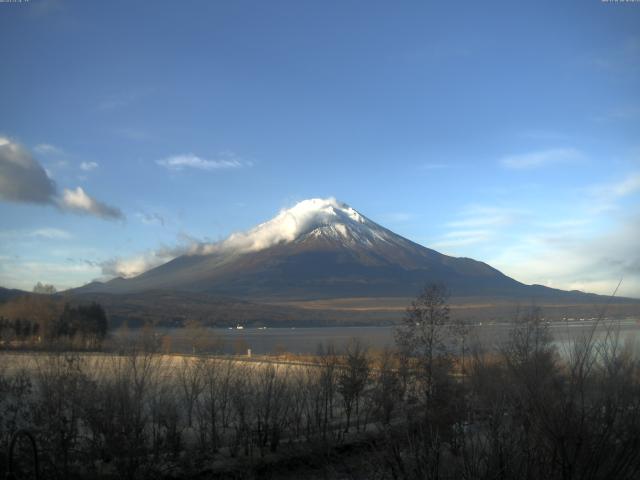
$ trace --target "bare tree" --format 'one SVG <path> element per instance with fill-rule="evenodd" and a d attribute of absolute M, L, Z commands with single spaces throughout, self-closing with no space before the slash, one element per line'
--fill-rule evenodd
<path fill-rule="evenodd" d="M 256 438 L 261 455 L 264 455 L 264 449 L 269 443 L 270 451 L 275 452 L 279 444 L 289 408 L 289 396 L 287 387 L 288 381 L 288 369 L 279 369 L 272 365 L 263 366 L 254 376 L 255 388 L 253 412 L 255 416 L 255 428 Z"/>
<path fill-rule="evenodd" d="M 193 414 L 194 406 L 203 389 L 203 361 L 189 357 L 182 357 L 181 365 L 178 372 L 179 381 L 184 401 L 186 405 L 187 421 L 188 427 L 192 427 L 193 423 Z"/>
<path fill-rule="evenodd" d="M 413 357 L 415 364 L 416 381 L 421 384 L 425 400 L 428 404 L 434 393 L 436 375 L 448 367 L 450 362 L 445 341 L 450 334 L 448 294 L 444 286 L 437 284 L 432 284 L 426 286 L 416 299 L 412 301 L 406 312 L 402 325 L 395 330 L 396 343 L 401 353 L 408 357 Z"/>
<path fill-rule="evenodd" d="M 387 426 L 390 424 L 392 415 L 395 410 L 401 408 L 400 404 L 403 395 L 401 379 L 398 369 L 398 363 L 392 351 L 387 348 L 383 350 L 376 365 L 376 372 L 372 395 L 375 407 L 382 419 L 382 423 Z"/>
<path fill-rule="evenodd" d="M 356 411 L 356 430 L 359 430 L 359 414 L 360 398 L 367 384 L 369 377 L 369 362 L 367 354 L 367 348 L 357 339 L 351 339 L 346 346 L 346 363 L 338 374 L 337 385 L 338 390 L 342 397 L 346 418 L 345 433 L 349 431 L 351 416 L 354 406 Z"/>
<path fill-rule="evenodd" d="M 56 287 L 54 285 L 50 284 L 42 284 L 41 282 L 37 282 L 37 283 L 33 288 L 33 292 L 35 293 L 51 295 L 56 293 L 57 291 Z"/>
<path fill-rule="evenodd" d="M 326 440 L 329 429 L 329 422 L 333 419 L 336 388 L 338 358 L 333 345 L 329 345 L 325 350 L 321 345 L 318 352 L 319 354 L 317 358 L 320 366 L 320 372 L 318 378 L 320 391 L 321 409 L 321 426 L 322 438 Z"/>

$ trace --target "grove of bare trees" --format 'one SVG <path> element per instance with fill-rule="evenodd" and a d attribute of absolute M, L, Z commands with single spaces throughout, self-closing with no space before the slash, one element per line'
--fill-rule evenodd
<path fill-rule="evenodd" d="M 232 357 L 163 355 L 155 344 L 134 341 L 115 353 L 45 352 L 30 355 L 5 353 L 0 356 L 0 473 L 8 470 L 8 446 L 18 430 L 33 434 L 38 449 L 40 478 L 285 478 L 422 479 L 632 479 L 640 477 L 640 362 L 632 344 L 620 342 L 612 326 L 603 337 L 593 331 L 559 347 L 552 340 L 546 323 L 535 308 L 518 316 L 507 342 L 496 348 L 483 345 L 464 332 L 465 348 L 447 348 L 446 336 L 460 336 L 460 330 L 449 322 L 445 290 L 430 286 L 408 309 L 406 320 L 399 328 L 396 348 L 375 352 L 353 339 L 342 352 L 326 345 L 305 362 L 245 361 Z M 12 455 L 14 473 L 30 479 L 35 467 L 29 447 L 21 440 Z"/>

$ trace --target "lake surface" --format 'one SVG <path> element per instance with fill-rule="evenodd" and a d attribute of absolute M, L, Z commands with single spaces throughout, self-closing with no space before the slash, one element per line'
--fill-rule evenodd
<path fill-rule="evenodd" d="M 256 354 L 274 354 L 283 351 L 300 354 L 317 354 L 320 345 L 324 346 L 333 345 L 339 352 L 353 338 L 358 339 L 371 348 L 377 350 L 393 346 L 395 327 L 385 326 L 354 326 L 350 327 L 271 328 L 261 329 L 255 328 L 233 329 L 212 328 L 202 329 L 179 329 L 163 328 L 155 330 L 157 336 L 164 336 L 163 344 L 173 352 L 180 353 L 190 353 L 194 351 L 208 351 L 217 350 L 223 353 L 245 353 L 249 349 Z M 640 340 L 640 319 L 623 319 L 598 322 L 591 320 L 553 323 L 549 325 L 549 330 L 556 345 L 563 350 L 572 340 L 582 337 L 594 330 L 596 338 L 604 338 L 608 331 L 618 336 L 621 342 L 636 341 L 636 337 Z M 511 324 L 485 324 L 470 325 L 469 341 L 476 339 L 486 348 L 492 348 L 504 343 L 509 337 L 509 333 L 515 326 Z M 136 336 L 141 334 L 140 330 L 129 330 L 128 335 Z M 117 331 L 114 336 L 119 336 Z"/>

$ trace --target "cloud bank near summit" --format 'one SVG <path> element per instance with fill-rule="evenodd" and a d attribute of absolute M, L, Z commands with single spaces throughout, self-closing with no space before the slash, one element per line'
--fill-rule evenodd
<path fill-rule="evenodd" d="M 291 242 L 301 235 L 310 231 L 319 226 L 352 221 L 359 223 L 364 223 L 368 221 L 354 209 L 332 197 L 325 199 L 315 198 L 302 201 L 288 209 L 282 209 L 276 217 L 255 227 L 247 232 L 234 233 L 222 242 L 215 244 L 202 244 L 195 253 L 214 253 L 220 250 L 232 250 L 242 253 L 263 250 L 281 243 Z"/>
<path fill-rule="evenodd" d="M 316 198 L 302 201 L 290 208 L 281 210 L 275 217 L 247 231 L 234 233 L 221 242 L 205 242 L 185 235 L 181 236 L 180 243 L 173 247 L 164 247 L 127 258 L 114 258 L 101 263 L 103 276 L 131 278 L 182 255 L 204 255 L 220 253 L 231 253 L 240 254 L 263 250 L 279 244 L 293 241 L 300 236 L 320 226 L 338 223 L 352 222 L 375 225 L 352 208 L 330 196 L 325 199 Z"/>
<path fill-rule="evenodd" d="M 613 225 L 608 233 L 588 236 L 589 218 L 545 225 L 540 223 L 533 214 L 510 208 L 494 208 L 477 206 L 463 211 L 463 219 L 446 224 L 454 230 L 439 240 L 447 243 L 448 247 L 463 245 L 479 241 L 490 241 L 502 232 L 501 228 L 521 221 L 535 226 L 535 234 L 526 229 L 516 247 L 506 249 L 487 262 L 509 275 L 520 276 L 527 283 L 545 284 L 556 288 L 575 289 L 610 294 L 622 274 L 624 278 L 620 296 L 636 296 L 639 287 L 640 259 L 636 242 L 640 231 L 640 216 L 636 214 Z M 179 238 L 178 245 L 147 251 L 131 257 L 111 259 L 101 264 L 103 274 L 107 277 L 121 276 L 127 278 L 133 277 L 182 255 L 244 253 L 265 249 L 278 244 L 291 241 L 319 226 L 351 220 L 351 225 L 368 224 L 369 220 L 350 207 L 333 198 L 305 200 L 288 209 L 282 209 L 274 218 L 246 231 L 234 233 L 222 241 L 208 242 L 184 235 Z M 637 191 L 637 173 L 620 182 L 600 188 L 592 194 L 630 195 Z M 444 245 L 431 241 L 427 246 L 438 249 Z M 562 230 L 562 241 L 557 240 L 558 229 Z"/>

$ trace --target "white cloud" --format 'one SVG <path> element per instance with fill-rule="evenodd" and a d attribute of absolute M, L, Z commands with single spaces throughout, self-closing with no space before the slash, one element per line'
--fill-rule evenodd
<path fill-rule="evenodd" d="M 148 270 L 170 261 L 173 257 L 168 257 L 156 256 L 155 252 L 137 255 L 126 259 L 120 258 L 111 259 L 100 264 L 103 275 L 110 277 L 117 277 L 130 278 L 141 274 Z"/>
<path fill-rule="evenodd" d="M 528 130 L 524 130 L 517 133 L 517 137 L 528 139 L 550 141 L 565 141 L 569 139 L 568 135 L 560 132 L 541 129 L 530 129 Z"/>
<path fill-rule="evenodd" d="M 41 154 L 60 154 L 64 153 L 62 149 L 53 145 L 44 143 L 45 144 L 39 144 L 34 147 L 35 152 Z"/>
<path fill-rule="evenodd" d="M 113 129 L 113 133 L 117 135 L 125 138 L 129 140 L 140 141 L 145 141 L 153 139 L 153 135 L 152 135 L 144 129 L 132 127 L 122 127 L 122 128 Z"/>
<path fill-rule="evenodd" d="M 640 191 L 640 172 L 632 172 L 623 179 L 612 183 L 599 185 L 589 189 L 590 196 L 589 205 L 590 210 L 595 213 L 601 213 L 613 210 L 617 208 L 617 203 L 620 199 L 634 194 Z"/>
<path fill-rule="evenodd" d="M 171 170 L 179 171 L 188 168 L 192 168 L 209 171 L 214 170 L 239 168 L 252 165 L 250 163 L 244 162 L 230 154 L 223 154 L 217 159 L 205 159 L 190 153 L 168 157 L 168 158 L 156 161 L 157 164 Z"/>
<path fill-rule="evenodd" d="M 52 203 L 56 190 L 56 185 L 47 174 L 43 167 L 31 156 L 29 152 L 20 145 L 4 137 L 0 137 L 0 200 L 16 202 L 39 203 Z"/>
<path fill-rule="evenodd" d="M 82 162 L 80 165 L 80 169 L 84 171 L 90 171 L 95 169 L 99 167 L 98 163 L 92 161 L 90 162 Z"/>
<path fill-rule="evenodd" d="M 421 165 L 420 164 L 419 169 L 424 170 L 437 170 L 450 168 L 450 165 L 443 163 L 425 163 Z"/>
<path fill-rule="evenodd" d="M 409 221 L 415 218 L 414 214 L 406 212 L 391 212 L 382 215 L 382 219 L 389 222 L 400 223 Z"/>
<path fill-rule="evenodd" d="M 461 214 L 459 220 L 451 221 L 446 224 L 447 227 L 456 228 L 495 227 L 510 225 L 528 216 L 528 213 L 518 209 L 480 205 L 473 205 L 466 208 Z"/>
<path fill-rule="evenodd" d="M 471 206 L 464 211 L 465 218 L 455 225 L 449 224 L 450 230 L 428 246 L 442 250 L 459 250 L 483 251 L 488 254 L 479 256 L 470 252 L 463 252 L 468 256 L 486 261 L 519 281 L 542 284 L 564 289 L 578 288 L 602 294 L 610 294 L 622 275 L 624 279 L 619 295 L 640 297 L 640 250 L 636 244 L 640 234 L 640 214 L 610 222 L 606 231 L 597 222 L 600 217 L 547 218 L 512 209 L 486 206 Z M 333 199 L 316 199 L 303 202 L 290 209 L 282 210 L 274 219 L 245 232 L 236 233 L 221 242 L 208 242 L 184 236 L 176 247 L 165 247 L 130 257 L 112 259 L 101 264 L 103 275 L 133 277 L 181 255 L 209 254 L 221 252 L 241 253 L 257 250 L 290 240 L 320 222 L 331 220 L 337 213 L 329 207 L 341 207 L 343 214 L 352 215 L 347 207 Z M 502 228 L 519 221 L 518 230 Z M 616 190 L 626 192 L 627 188 Z"/>
<path fill-rule="evenodd" d="M 347 205 L 338 201 L 334 198 L 321 199 L 317 198 L 303 201 L 288 209 L 282 209 L 276 217 L 245 232 L 236 232 L 220 242 L 212 242 L 202 241 L 186 235 L 181 235 L 181 243 L 174 247 L 166 247 L 125 259 L 117 258 L 105 262 L 103 267 L 105 275 L 128 276 L 133 276 L 166 262 L 180 255 L 204 255 L 222 252 L 238 254 L 265 249 L 280 243 L 291 241 L 319 225 L 323 225 L 335 220 L 340 221 L 347 217 L 361 223 L 368 221 Z"/>
<path fill-rule="evenodd" d="M 508 219 L 500 215 L 496 215 L 492 216 L 488 216 L 468 217 L 461 220 L 446 223 L 447 227 L 460 228 L 476 227 L 485 226 L 500 226 L 509 223 Z"/>
<path fill-rule="evenodd" d="M 103 98 L 97 105 L 98 110 L 105 112 L 123 109 L 153 94 L 153 89 L 148 88 L 144 89 L 113 93 Z"/>
<path fill-rule="evenodd" d="M 515 169 L 522 169 L 535 168 L 558 163 L 569 163 L 582 160 L 584 156 L 580 151 L 574 148 L 557 148 L 507 156 L 500 159 L 500 163 L 505 167 Z"/>
<path fill-rule="evenodd" d="M 475 238 L 484 237 L 488 236 L 490 232 L 486 230 L 460 230 L 456 231 L 448 232 L 445 236 L 445 238 L 450 238 L 454 239 L 463 238 L 468 238 L 470 237 Z"/>
<path fill-rule="evenodd" d="M 640 298 L 640 251 L 637 240 L 640 236 L 640 214 L 620 218 L 605 231 L 600 230 L 566 229 L 559 230 L 550 223 L 549 228 L 540 230 L 526 232 L 515 238 L 509 245 L 501 246 L 499 253 L 493 257 L 486 259 L 488 263 L 515 278 L 526 283 L 548 284 L 550 278 L 554 287 L 570 290 L 575 289 L 607 295 L 612 293 L 619 280 L 623 277 L 623 283 L 619 295 Z M 567 225 L 577 225 L 575 221 L 567 220 Z"/>
<path fill-rule="evenodd" d="M 81 285 L 86 279 L 99 274 L 99 268 L 83 262 L 78 264 L 60 263 L 49 261 L 26 261 L 17 257 L 11 257 L 0 262 L 0 285 L 27 290 L 31 290 L 34 284 L 38 281 L 49 284 L 54 284 L 59 291 L 74 286 Z"/>
<path fill-rule="evenodd" d="M 493 232 L 486 230 L 458 230 L 449 232 L 442 236 L 440 240 L 430 245 L 431 248 L 447 249 L 457 247 L 470 245 L 490 241 L 493 237 Z"/>
<path fill-rule="evenodd" d="M 547 284 L 551 277 L 554 288 L 577 289 L 606 295 L 612 293 L 619 280 L 624 279 L 618 295 L 640 298 L 640 249 L 637 242 L 640 237 L 640 211 L 634 206 L 630 212 L 628 203 L 623 211 L 621 200 L 640 193 L 640 172 L 631 172 L 625 177 L 617 181 L 583 190 L 586 195 L 583 215 L 564 219 L 534 221 L 519 235 L 513 236 L 508 245 L 501 246 L 499 253 L 486 261 L 507 274 L 527 283 Z M 615 209 L 616 215 L 610 214 Z"/>
<path fill-rule="evenodd" d="M 67 231 L 56 228 L 42 228 L 33 231 L 29 233 L 29 236 L 34 237 L 39 237 L 47 239 L 67 239 L 71 238 L 71 234 Z"/>
<path fill-rule="evenodd" d="M 430 246 L 452 254 L 469 256 L 483 260 L 519 281 L 547 285 L 563 289 L 579 289 L 606 295 L 612 292 L 620 278 L 625 277 L 619 295 L 640 298 L 640 249 L 637 242 L 640 237 L 640 212 L 627 201 L 624 205 L 621 200 L 640 193 L 640 172 L 631 172 L 625 177 L 611 183 L 581 190 L 585 203 L 577 202 L 569 217 L 560 217 L 557 213 L 533 208 L 529 211 L 489 206 L 472 206 L 461 212 L 460 217 L 444 225 L 450 230 L 439 237 Z M 616 215 L 604 214 L 603 204 L 616 209 Z"/>
<path fill-rule="evenodd" d="M 222 250 L 231 250 L 240 253 L 265 249 L 280 243 L 292 241 L 300 235 L 309 231 L 319 225 L 324 225 L 335 221 L 340 222 L 348 221 L 347 218 L 363 224 L 368 221 L 352 208 L 330 196 L 326 199 L 318 198 L 310 199 L 299 202 L 289 209 L 282 209 L 276 217 L 255 227 L 248 231 L 234 233 L 222 242 L 198 245 L 192 248 L 192 253 L 201 254 L 213 253 Z"/>
<path fill-rule="evenodd" d="M 101 101 L 98 105 L 98 109 L 103 111 L 107 111 L 119 109 L 128 106 L 134 99 L 134 97 L 125 95 L 113 95 Z"/>
<path fill-rule="evenodd" d="M 402 58 L 411 63 L 420 63 L 437 61 L 441 61 L 447 59 L 468 57 L 472 52 L 468 45 L 454 45 L 449 42 L 439 42 L 435 43 L 425 44 L 415 48 L 411 49 L 402 53 Z"/>
<path fill-rule="evenodd" d="M 554 221 L 547 221 L 537 222 L 536 225 L 542 228 L 567 231 L 568 230 L 579 229 L 589 224 L 590 222 L 587 218 L 571 218 L 570 219 L 566 219 Z"/>
<path fill-rule="evenodd" d="M 603 123 L 608 122 L 623 121 L 634 120 L 640 117 L 640 107 L 636 105 L 631 106 L 627 105 L 611 109 L 601 114 L 594 116 L 593 119 L 594 121 Z"/>
<path fill-rule="evenodd" d="M 633 35 L 628 37 L 624 40 L 615 44 L 606 45 L 584 57 L 587 64 L 598 69 L 607 71 L 613 75 L 628 75 L 637 73 L 640 56 L 640 36 Z"/>
<path fill-rule="evenodd" d="M 139 218 L 142 223 L 146 225 L 160 225 L 164 227 L 166 223 L 166 220 L 164 216 L 156 212 L 147 213 L 145 212 L 138 212 L 135 217 Z"/>
<path fill-rule="evenodd" d="M 617 182 L 608 186 L 604 187 L 604 192 L 612 196 L 617 198 L 629 195 L 634 193 L 640 191 L 640 171 L 635 173 L 631 174 L 625 179 L 619 182 Z"/>
<path fill-rule="evenodd" d="M 107 205 L 87 195 L 81 187 L 77 187 L 75 190 L 71 189 L 64 189 L 59 202 L 61 208 L 78 213 L 88 214 L 107 219 L 121 219 L 125 216 L 118 208 Z"/>
<path fill-rule="evenodd" d="M 116 277 L 131 278 L 170 261 L 179 256 L 187 254 L 195 254 L 201 246 L 206 244 L 184 234 L 179 236 L 179 243 L 172 247 L 163 247 L 135 255 L 126 258 L 118 257 L 114 258 L 98 263 L 102 270 L 102 274 L 108 277 Z"/>
<path fill-rule="evenodd" d="M 242 253 L 264 249 L 282 242 L 291 241 L 314 226 L 334 220 L 336 215 L 346 215 L 359 222 L 366 220 L 354 210 L 333 198 L 305 200 L 288 209 L 281 210 L 277 216 L 271 220 L 263 223 L 246 232 L 236 232 L 220 242 L 208 242 L 185 236 L 181 240 L 181 244 L 175 247 L 156 250 L 128 258 L 112 259 L 104 264 L 105 275 L 126 276 L 134 276 L 183 254 L 190 255 L 210 254 L 224 252 Z M 463 213 L 468 216 L 477 215 L 473 219 L 469 216 L 466 220 L 470 225 L 461 225 L 441 237 L 430 247 L 446 249 L 488 242 L 494 240 L 498 232 L 495 227 L 515 221 L 515 217 L 524 213 L 511 209 L 476 205 L 468 208 Z M 411 218 L 410 214 L 396 214 L 396 219 L 400 221 Z"/>
<path fill-rule="evenodd" d="M 62 196 L 58 196 L 56 183 L 52 180 L 50 175 L 42 166 L 27 150 L 20 145 L 4 137 L 0 137 L 0 200 L 24 203 L 36 203 L 54 205 L 62 209 L 78 213 L 94 215 L 106 219 L 119 219 L 124 217 L 120 210 L 99 201 L 86 194 L 82 188 L 78 186 L 75 190 L 63 189 Z"/>
<path fill-rule="evenodd" d="M 57 240 L 68 239 L 72 237 L 70 233 L 64 230 L 57 228 L 46 227 L 33 230 L 8 230 L 0 231 L 0 239 L 17 240 L 23 241 L 30 238 L 41 238 L 51 240 Z"/>

